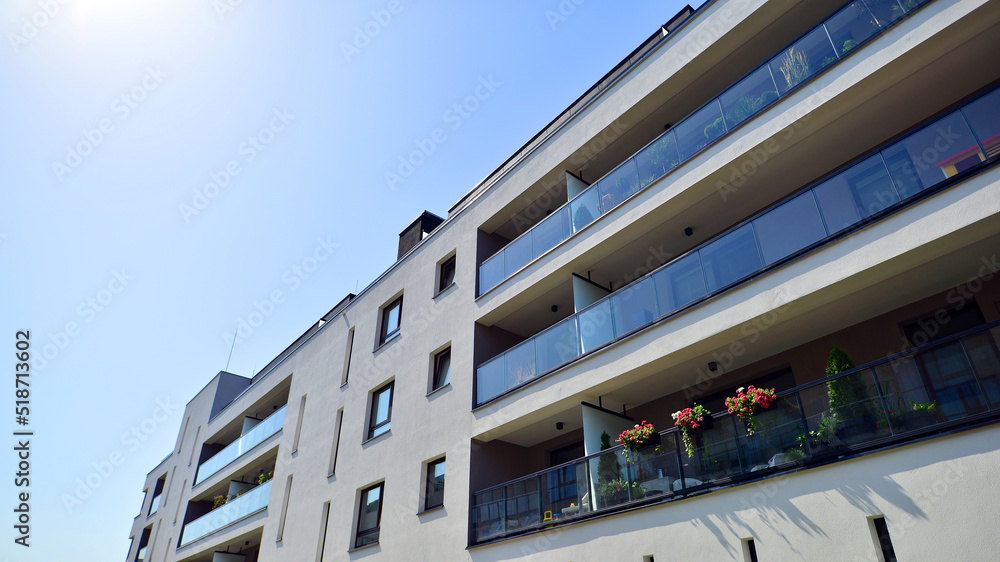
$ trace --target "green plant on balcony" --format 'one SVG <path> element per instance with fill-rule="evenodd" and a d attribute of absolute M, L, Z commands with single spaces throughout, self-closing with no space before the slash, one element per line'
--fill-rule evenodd
<path fill-rule="evenodd" d="M 864 371 L 859 371 L 835 378 L 827 383 L 829 401 L 831 414 L 837 421 L 837 436 L 844 441 L 852 441 L 862 439 L 875 432 L 876 423 L 889 420 L 876 420 L 870 408 L 872 394 L 864 378 Z M 835 346 L 827 360 L 826 375 L 833 376 L 854 368 L 856 363 L 842 350 Z"/>
<path fill-rule="evenodd" d="M 659 444 L 659 436 L 653 425 L 644 420 L 641 424 L 637 424 L 632 428 L 624 430 L 617 439 L 618 443 L 622 444 L 626 462 L 630 462 L 629 454 L 630 450 L 636 457 L 638 461 L 638 452 L 641 447 L 648 443 L 655 446 L 657 453 L 660 449 Z"/>
<path fill-rule="evenodd" d="M 779 69 L 786 82 L 788 90 L 792 88 L 811 75 L 811 70 L 809 60 L 806 53 L 793 47 L 786 52 L 782 58 Z"/>
<path fill-rule="evenodd" d="M 262 485 L 273 478 L 274 474 L 273 470 L 271 471 L 261 473 L 258 478 L 258 484 Z"/>
<path fill-rule="evenodd" d="M 621 466 L 619 462 L 617 453 L 608 453 L 600 456 L 598 463 L 597 477 L 598 479 L 598 495 L 601 502 L 600 506 L 605 507 L 612 504 L 607 501 L 603 492 L 606 486 L 613 482 L 620 480 L 621 476 Z M 601 434 L 601 452 L 611 448 L 610 436 L 606 431 Z"/>
<path fill-rule="evenodd" d="M 758 423 L 756 417 L 757 413 L 768 408 L 776 400 L 775 389 L 763 389 L 750 385 L 745 390 L 743 387 L 737 388 L 737 396 L 725 398 L 725 403 L 730 413 L 743 421 L 745 426 L 747 435 L 752 437 L 757 429 Z"/>
<path fill-rule="evenodd" d="M 671 169 L 678 165 L 677 152 L 671 141 L 672 137 L 665 136 L 647 149 L 648 159 L 653 169 L 646 174 L 642 179 L 641 184 L 643 187 L 651 183 Z M 674 149 L 668 151 L 668 148 Z"/>
<path fill-rule="evenodd" d="M 711 413 L 703 406 L 695 404 L 690 408 L 686 408 L 672 414 L 676 426 L 679 428 L 686 451 L 689 458 L 694 458 L 694 445 L 692 435 L 693 432 L 712 423 L 711 420 Z"/>
<path fill-rule="evenodd" d="M 601 485 L 598 490 L 598 494 L 604 506 L 608 506 L 615 505 L 629 501 L 643 498 L 646 494 L 646 490 L 636 482 L 629 483 L 624 478 L 620 478 L 607 482 Z"/>
<path fill-rule="evenodd" d="M 213 510 L 218 508 L 227 503 L 230 497 L 226 495 L 218 495 L 213 498 Z"/>
<path fill-rule="evenodd" d="M 745 95 L 741 97 L 731 106 L 730 111 L 726 113 L 726 120 L 728 124 L 735 125 L 741 123 L 748 118 L 769 105 L 778 98 L 777 92 L 773 90 L 767 90 L 758 96 L 754 95 Z"/>

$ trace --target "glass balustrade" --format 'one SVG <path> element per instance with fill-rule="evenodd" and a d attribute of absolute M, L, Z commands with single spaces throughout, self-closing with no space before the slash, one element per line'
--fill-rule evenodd
<path fill-rule="evenodd" d="M 1000 154 L 1000 90 L 994 90 L 961 108 L 922 127 L 810 187 L 711 240 L 482 365 L 477 370 L 477 404 L 481 404 L 664 317 L 674 314 L 688 305 L 764 272 L 767 268 L 820 243 L 831 240 L 846 229 L 863 225 L 879 213 L 908 204 L 912 197 L 987 160 L 987 154 Z"/>
<path fill-rule="evenodd" d="M 717 414 L 708 428 L 692 431 L 693 455 L 688 456 L 676 428 L 660 433 L 660 444 L 630 454 L 627 462 L 620 445 L 563 465 L 472 494 L 472 524 L 475 543 L 561 524 L 634 504 L 754 478 L 814 461 L 827 461 L 866 447 L 894 444 L 925 435 L 922 431 L 1000 409 L 1000 321 L 973 331 L 780 393 L 777 400 L 766 410 L 756 413 L 756 431 L 749 436 L 743 420 L 728 414 Z"/>
<path fill-rule="evenodd" d="M 857 0 L 846 5 L 779 53 L 677 124 L 580 194 L 514 240 L 480 266 L 478 295 L 482 295 L 601 216 L 718 140 L 742 123 L 793 91 L 803 83 L 839 60 L 908 13 L 930 0 Z M 918 166 L 913 172 L 924 181 L 938 180 L 930 170 L 925 178 L 920 173 L 926 169 Z M 954 162 L 956 168 L 970 164 L 972 155 L 965 160 L 959 159 Z M 905 166 L 914 155 L 900 156 L 899 166 Z M 994 151 L 1000 151 L 1000 137 L 993 136 Z M 953 154 L 941 154 L 945 159 L 963 156 L 956 150 Z M 960 141 L 954 144 L 960 149 L 964 143 Z M 906 189 L 918 189 L 919 183 Z"/>
<path fill-rule="evenodd" d="M 263 420 L 238 439 L 201 464 L 198 468 L 195 484 L 199 484 L 225 467 L 282 429 L 284 422 L 286 406 L 283 406 Z"/>
<path fill-rule="evenodd" d="M 268 505 L 272 481 L 268 481 L 246 492 L 234 499 L 185 525 L 183 529 L 180 546 L 184 546 L 207 536 L 266 508 Z"/>

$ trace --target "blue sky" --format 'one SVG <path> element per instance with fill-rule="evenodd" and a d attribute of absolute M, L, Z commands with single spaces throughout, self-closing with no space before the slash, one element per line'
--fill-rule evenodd
<path fill-rule="evenodd" d="M 606 3 L 588 0 L 445 3 L 396 1 L 268 2 L 241 0 L 6 0 L 0 8 L 0 126 L 0 185 L 5 200 L 0 207 L 0 348 L 6 348 L 0 426 L 8 433 L 0 452 L 0 560 L 118 560 L 125 557 L 132 518 L 139 512 L 144 476 L 174 447 L 184 404 L 227 363 L 231 333 L 257 309 L 266 319 L 235 346 L 229 370 L 249 377 L 348 293 L 363 288 L 394 262 L 398 233 L 425 209 L 445 217 L 448 208 L 679 10 L 681 2 Z M 31 330 L 31 345 L 31 548 L 13 545 L 14 417 L 15 331 Z M 412 171 L 398 166 L 421 143 L 429 153 Z"/>

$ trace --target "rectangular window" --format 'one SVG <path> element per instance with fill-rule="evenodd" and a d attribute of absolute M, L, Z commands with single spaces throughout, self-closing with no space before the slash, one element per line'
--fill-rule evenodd
<path fill-rule="evenodd" d="M 394 382 L 391 382 L 372 393 L 371 411 L 369 423 L 368 438 L 370 439 L 388 432 L 390 428 L 392 398 Z"/>
<path fill-rule="evenodd" d="M 377 543 L 379 539 L 380 520 L 382 508 L 382 499 L 384 483 L 380 483 L 362 491 L 359 512 L 355 548 L 359 548 L 370 544 Z"/>
<path fill-rule="evenodd" d="M 279 519 L 276 542 L 281 542 L 283 538 L 283 534 L 289 502 L 292 483 L 293 479 L 293 475 L 289 475 L 286 482 L 286 486 Z"/>
<path fill-rule="evenodd" d="M 337 413 L 337 414 L 333 446 L 328 474 L 330 476 L 335 474 L 337 458 L 339 449 L 339 444 L 342 426 L 343 416 L 344 411 L 342 407 Z"/>
<path fill-rule="evenodd" d="M 443 262 L 440 266 L 439 274 L 438 293 L 442 292 L 454 283 L 456 270 L 456 259 L 454 255 Z"/>
<path fill-rule="evenodd" d="M 292 452 L 293 454 L 297 451 L 300 439 L 301 432 L 304 416 L 304 410 L 306 403 L 306 395 L 301 396 L 300 406 L 296 428 L 293 441 Z"/>
<path fill-rule="evenodd" d="M 441 458 L 427 464 L 427 468 L 425 500 L 425 510 L 442 506 L 444 502 L 445 472 L 445 458 Z"/>
<path fill-rule="evenodd" d="M 383 344 L 399 332 L 402 303 L 402 296 L 401 296 L 382 309 L 381 327 L 380 332 L 379 345 Z"/>
<path fill-rule="evenodd" d="M 432 390 L 437 390 L 449 384 L 451 356 L 451 350 L 450 347 L 435 355 L 434 361 L 434 374 Z"/>
<path fill-rule="evenodd" d="M 331 505 L 329 501 L 323 504 L 322 526 L 317 553 L 316 562 L 322 562 L 324 554 L 329 522 L 329 517 Z"/>
<path fill-rule="evenodd" d="M 897 560 L 886 523 L 884 517 L 879 516 L 872 519 L 872 523 L 874 528 L 877 541 L 877 546 L 882 556 L 882 562 L 896 562 Z"/>
<path fill-rule="evenodd" d="M 756 551 L 754 539 L 752 538 L 743 539 L 742 543 L 743 543 L 744 558 L 746 562 L 758 562 L 757 551 Z"/>
<path fill-rule="evenodd" d="M 341 386 L 346 385 L 348 381 L 350 365 L 352 354 L 355 329 L 351 328 L 348 332 L 347 337 L 347 345 L 342 377 Z"/>

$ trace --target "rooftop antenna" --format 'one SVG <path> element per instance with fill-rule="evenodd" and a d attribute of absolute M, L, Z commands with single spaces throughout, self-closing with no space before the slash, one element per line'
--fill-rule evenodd
<path fill-rule="evenodd" d="M 235 331 L 233 341 L 230 352 L 225 371 L 228 372 L 231 359 L 236 340 L 237 334 Z"/>

